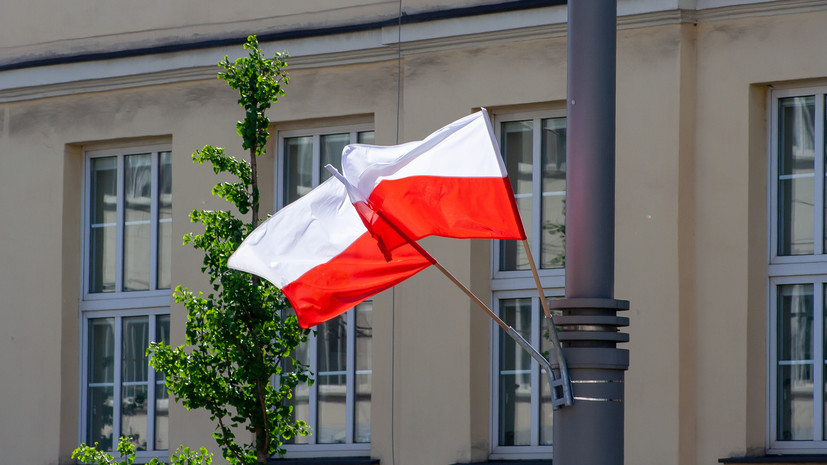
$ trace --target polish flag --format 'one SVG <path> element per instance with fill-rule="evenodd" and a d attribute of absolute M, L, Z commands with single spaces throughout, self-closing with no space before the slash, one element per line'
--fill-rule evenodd
<path fill-rule="evenodd" d="M 308 328 L 335 317 L 368 298 L 406 279 L 429 266 L 431 262 L 426 259 L 409 244 L 402 245 L 394 251 L 393 260 L 387 261 L 348 198 L 344 185 L 334 178 L 330 178 L 309 193 L 282 209 L 255 229 L 242 243 L 229 259 L 228 267 L 261 276 L 280 288 L 290 301 L 303 328 Z"/>
<path fill-rule="evenodd" d="M 423 140 L 395 146 L 347 145 L 342 154 L 342 172 L 352 202 L 388 257 L 390 251 L 406 243 L 404 235 L 414 241 L 430 235 L 457 238 L 526 239 L 509 180 L 487 112 L 483 109 L 438 130 Z"/>

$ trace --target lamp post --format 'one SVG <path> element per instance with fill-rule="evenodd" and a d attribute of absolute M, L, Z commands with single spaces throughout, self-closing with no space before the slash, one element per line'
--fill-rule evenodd
<path fill-rule="evenodd" d="M 628 335 L 620 332 L 619 327 L 628 326 L 628 318 L 617 316 L 617 312 L 629 308 L 628 301 L 614 299 L 615 149 L 616 43 L 616 0 L 570 0 L 568 6 L 567 195 L 566 204 L 566 297 L 552 302 L 552 307 L 561 310 L 564 315 L 555 317 L 572 385 L 574 405 L 556 410 L 554 414 L 554 465 L 622 465 L 624 449 L 624 373 L 628 368 L 628 349 L 617 349 L 617 343 L 628 341 Z"/>

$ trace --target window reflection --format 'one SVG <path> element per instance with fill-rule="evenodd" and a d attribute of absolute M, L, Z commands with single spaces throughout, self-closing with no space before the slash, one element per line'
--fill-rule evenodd
<path fill-rule="evenodd" d="M 779 408 L 777 434 L 779 440 L 810 440 L 814 437 L 812 433 L 813 419 L 813 360 L 812 356 L 813 292 L 813 285 L 784 285 L 778 287 L 778 386 L 778 404 Z"/>

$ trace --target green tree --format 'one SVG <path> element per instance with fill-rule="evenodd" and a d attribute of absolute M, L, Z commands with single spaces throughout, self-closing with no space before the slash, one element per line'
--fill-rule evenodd
<path fill-rule="evenodd" d="M 129 436 L 121 436 L 117 449 L 120 461 L 108 453 L 104 452 L 99 449 L 99 444 L 95 443 L 94 447 L 83 444 L 73 451 L 71 458 L 76 459 L 79 463 L 94 465 L 133 465 L 136 455 L 135 447 Z M 180 447 L 171 456 L 171 465 L 211 465 L 212 461 L 212 454 L 202 447 L 199 451 L 193 451 L 188 448 Z M 160 461 L 156 458 L 152 458 L 147 465 L 159 465 Z"/>
<path fill-rule="evenodd" d="M 294 349 L 307 339 L 308 331 L 300 328 L 294 314 L 285 311 L 288 304 L 280 291 L 269 283 L 254 276 L 227 268 L 227 260 L 245 238 L 259 223 L 259 196 L 255 158 L 265 152 L 269 122 L 265 112 L 284 92 L 287 76 L 284 70 L 286 54 L 278 53 L 271 59 L 264 57 L 253 35 L 243 47 L 250 53 L 232 63 L 227 57 L 218 65 L 224 69 L 218 76 L 239 93 L 238 103 L 245 109 L 245 118 L 236 125 L 250 158 L 249 162 L 229 156 L 222 148 L 207 146 L 193 154 L 194 163 L 211 163 L 214 172 L 234 175 L 235 181 L 218 183 L 211 192 L 235 206 L 226 210 L 195 210 L 190 214 L 191 222 L 203 224 L 204 232 L 184 235 L 184 244 L 190 244 L 204 254 L 202 272 L 209 276 L 211 291 L 194 293 L 178 285 L 174 293 L 175 301 L 184 304 L 188 311 L 186 346 L 172 347 L 162 343 L 153 343 L 149 350 L 153 367 L 165 373 L 168 389 L 188 409 L 205 408 L 216 423 L 216 430 L 213 435 L 227 460 L 234 464 L 264 463 L 271 455 L 284 453 L 283 442 L 295 436 L 308 434 L 306 422 L 291 420 L 292 407 L 287 403 L 299 383 L 311 382 L 306 367 L 291 357 Z M 249 430 L 247 441 L 236 438 L 235 433 L 240 427 Z M 237 218 L 235 214 L 250 215 L 248 221 Z"/>

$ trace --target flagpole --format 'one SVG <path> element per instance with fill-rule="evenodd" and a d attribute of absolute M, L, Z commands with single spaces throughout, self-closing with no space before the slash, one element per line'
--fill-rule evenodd
<path fill-rule="evenodd" d="M 563 384 L 564 396 L 570 401 L 565 405 L 571 405 L 571 394 L 567 364 L 565 360 L 561 344 L 559 340 L 555 324 L 549 308 L 534 260 L 527 239 L 522 240 L 522 241 L 533 275 L 535 283 L 545 315 L 550 324 L 549 333 L 560 372 L 561 378 L 565 384 Z"/>
<path fill-rule="evenodd" d="M 546 318 L 550 320 L 551 316 L 549 307 L 545 297 L 538 273 L 527 239 L 523 239 L 522 242 L 526 254 L 528 258 L 529 264 L 532 272 L 536 287 L 538 291 L 543 309 Z"/>
<path fill-rule="evenodd" d="M 497 315 L 480 299 L 448 270 L 443 266 L 426 250 L 400 230 L 380 212 L 376 211 L 377 215 L 381 217 L 386 223 L 420 254 L 429 261 L 453 283 L 459 288 L 473 301 L 489 315 L 503 330 L 508 331 L 510 327 Z"/>

